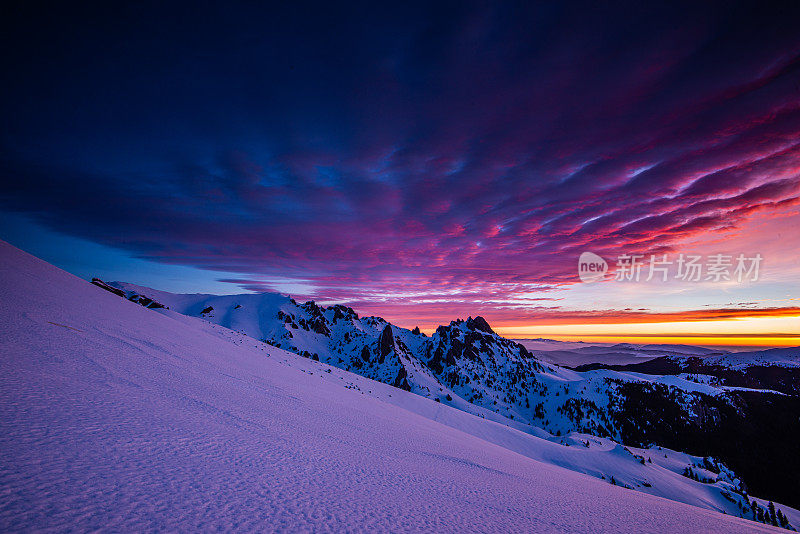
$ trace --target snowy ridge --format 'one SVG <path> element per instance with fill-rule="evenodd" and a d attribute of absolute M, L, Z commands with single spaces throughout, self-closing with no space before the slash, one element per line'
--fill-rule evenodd
<path fill-rule="evenodd" d="M 757 366 L 800 367 L 800 347 L 788 347 L 786 348 L 776 348 L 757 351 L 739 352 L 709 357 L 704 359 L 702 362 L 708 365 L 717 365 L 726 367 L 732 369 L 744 369 Z"/>
<path fill-rule="evenodd" d="M 379 317 L 359 317 L 355 311 L 341 304 L 323 308 L 313 302 L 299 303 L 289 297 L 272 293 L 232 295 L 174 294 L 122 282 L 113 282 L 107 285 L 122 291 L 128 299 L 142 303 L 159 302 L 175 311 L 223 326 L 278 347 L 424 396 L 476 414 L 475 406 L 495 412 L 498 416 L 542 428 L 553 434 L 581 432 L 620 440 L 620 385 L 625 383 L 660 384 L 676 390 L 675 399 L 685 411 L 687 419 L 694 417 L 691 408 L 696 393 L 722 397 L 729 389 L 719 384 L 701 383 L 687 378 L 605 370 L 578 372 L 542 361 L 520 344 L 497 335 L 483 318 L 452 321 L 448 326 L 440 326 L 431 337 L 393 325 Z M 612 346 L 616 350 L 641 350 L 626 344 Z M 687 353 L 709 353 L 708 349 L 684 348 Z M 655 350 L 673 350 L 674 346 L 664 346 Z M 598 347 L 587 347 L 581 350 L 602 349 Z"/>
<path fill-rule="evenodd" d="M 478 530 L 505 532 L 668 531 L 693 530 L 727 532 L 769 531 L 771 527 L 731 516 L 740 512 L 735 475 L 712 461 L 660 449 L 626 450 L 610 440 L 575 434 L 558 438 L 536 429 L 511 428 L 337 368 L 275 348 L 232 330 L 165 309 L 149 310 L 108 293 L 9 246 L 0 243 L 0 316 L 2 361 L 0 409 L 0 483 L 5 495 L 0 517 L 2 530 L 60 529 L 169 530 L 225 529 L 276 530 Z M 680 474 L 691 466 L 711 482 L 703 483 Z M 800 512 L 779 506 L 794 525 L 800 523 Z"/>

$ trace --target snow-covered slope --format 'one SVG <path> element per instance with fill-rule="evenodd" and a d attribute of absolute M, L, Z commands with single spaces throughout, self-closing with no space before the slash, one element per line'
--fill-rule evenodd
<path fill-rule="evenodd" d="M 717 365 L 726 367 L 732 369 L 745 369 L 751 367 L 761 366 L 766 367 L 772 366 L 783 367 L 800 367 L 800 347 L 788 347 L 786 348 L 778 348 L 756 351 L 751 351 L 731 353 L 704 358 L 703 363 L 707 365 Z"/>
<path fill-rule="evenodd" d="M 707 463 L 672 451 L 627 451 L 608 440 L 578 435 L 556 438 L 530 428 L 512 428 L 267 345 L 234 331 L 165 309 L 151 310 L 108 293 L 0 242 L 0 486 L 3 492 L 0 517 L 1 530 L 313 530 L 328 531 L 355 530 L 631 532 L 688 530 L 726 532 L 769 531 L 766 526 L 713 511 L 737 512 L 739 507 L 724 497 L 723 491 L 735 499 L 732 476 L 723 467 L 716 483 L 702 484 L 679 474 L 689 464 Z M 793 524 L 800 522 L 799 512 L 781 507 Z M 634 492 L 609 483 L 613 480 L 640 490 Z M 640 461 L 633 454 L 648 455 L 653 462 Z M 697 505 L 691 506 L 662 498 L 658 495 Z M 704 470 L 703 477 L 718 478 Z"/>

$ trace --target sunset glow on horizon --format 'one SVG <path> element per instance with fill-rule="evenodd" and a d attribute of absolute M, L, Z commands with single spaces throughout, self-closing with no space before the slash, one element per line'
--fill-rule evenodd
<path fill-rule="evenodd" d="M 771 318 L 740 318 L 718 321 L 689 322 L 684 321 L 657 323 L 628 323 L 570 324 L 497 328 L 498 332 L 507 337 L 514 338 L 550 338 L 563 341 L 606 342 L 621 342 L 643 344 L 686 344 L 706 346 L 738 346 L 769 347 L 800 346 L 800 333 L 796 329 L 800 315 L 799 311 L 792 315 L 788 315 L 776 320 Z"/>

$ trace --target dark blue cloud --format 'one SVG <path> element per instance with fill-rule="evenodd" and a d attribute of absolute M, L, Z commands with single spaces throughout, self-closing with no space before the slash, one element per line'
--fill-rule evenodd
<path fill-rule="evenodd" d="M 305 279 L 331 296 L 341 287 L 413 292 L 466 291 L 485 283 L 484 294 L 501 300 L 530 288 L 524 284 L 550 285 L 572 281 L 573 255 L 588 247 L 611 254 L 624 247 L 668 248 L 695 234 L 736 227 L 761 208 L 795 203 L 800 165 L 800 34 L 796 29 L 800 6 L 728 2 L 659 5 L 582 3 L 501 5 L 457 2 L 378 6 L 134 5 L 106 7 L 62 6 L 46 11 L 20 3 L 2 22 L 6 82 L 2 89 L 2 209 L 27 213 L 50 227 L 159 261 L 243 273 L 257 288 L 259 275 Z"/>

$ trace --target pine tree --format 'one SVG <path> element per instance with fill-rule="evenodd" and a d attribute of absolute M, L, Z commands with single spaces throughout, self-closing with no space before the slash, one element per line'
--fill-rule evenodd
<path fill-rule="evenodd" d="M 791 526 L 789 522 L 787 516 L 786 518 L 785 514 L 781 514 L 782 520 L 782 526 L 787 529 L 794 530 Z"/>
<path fill-rule="evenodd" d="M 780 509 L 777 512 L 777 518 L 781 526 L 785 528 L 787 523 L 786 517 L 785 517 Z"/>
<path fill-rule="evenodd" d="M 774 505 L 772 501 L 769 501 L 768 505 L 769 515 L 769 519 L 772 524 L 777 526 L 776 512 L 775 509 Z"/>

